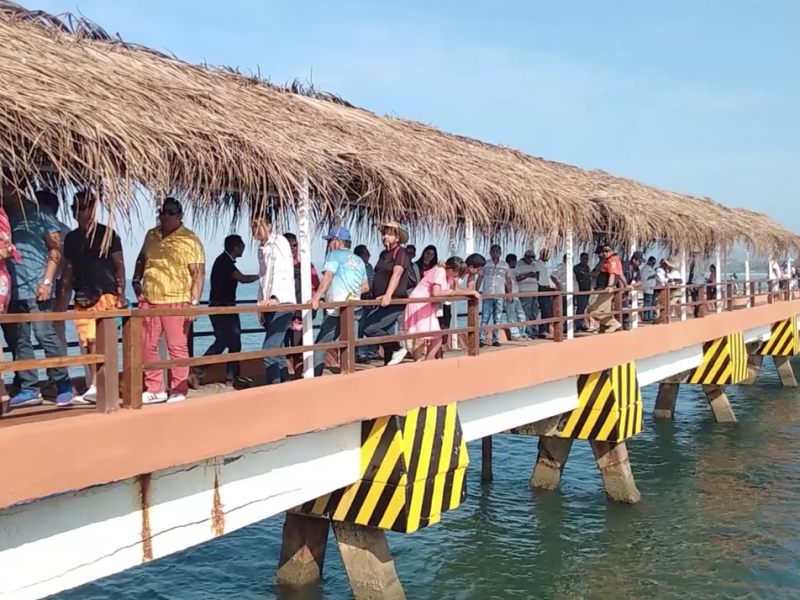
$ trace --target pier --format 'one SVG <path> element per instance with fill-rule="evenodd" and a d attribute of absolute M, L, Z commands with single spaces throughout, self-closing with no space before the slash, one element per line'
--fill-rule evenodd
<path fill-rule="evenodd" d="M 259 213 L 297 223 L 302 303 L 273 306 L 134 308 L 97 312 L 97 350 L 87 354 L 0 363 L 0 373 L 96 364 L 97 406 L 0 408 L 0 552 L 0 600 L 36 600 L 168 556 L 279 514 L 285 519 L 276 583 L 293 589 L 322 584 L 327 541 L 333 535 L 356 600 L 404 600 L 386 531 L 414 535 L 462 509 L 471 462 L 466 443 L 481 440 L 481 479 L 487 483 L 502 466 L 491 460 L 494 436 L 530 436 L 530 470 L 516 475 L 544 493 L 559 488 L 574 444 L 590 444 L 606 492 L 596 502 L 638 503 L 637 456 L 626 443 L 658 420 L 674 418 L 680 386 L 698 386 L 706 396 L 711 417 L 723 428 L 737 422 L 725 389 L 755 382 L 764 360 L 774 361 L 783 386 L 797 386 L 790 359 L 799 352 L 800 296 L 789 279 L 750 277 L 750 257 L 796 256 L 800 238 L 763 215 L 601 173 L 553 163 L 407 121 L 376 116 L 335 99 L 300 93 L 235 73 L 196 66 L 112 38 L 91 22 L 72 29 L 54 17 L 0 2 L 0 65 L 16 65 L 0 87 L 0 166 L 31 189 L 51 187 L 65 195 L 77 188 L 102 188 L 105 212 L 129 217 L 141 207 L 149 214 L 169 189 L 209 219 L 236 225 Z M 450 232 L 451 247 L 473 254 L 478 244 L 517 234 L 563 252 L 570 267 L 577 251 L 604 242 L 629 255 L 638 248 L 668 250 L 680 260 L 681 284 L 656 286 L 657 306 L 640 306 L 634 288 L 615 287 L 607 316 L 630 322 L 630 329 L 597 335 L 576 332 L 574 300 L 598 292 L 576 291 L 569 276 L 564 289 L 483 295 L 481 301 L 532 297 L 552 301 L 553 317 L 510 323 L 481 324 L 481 303 L 471 296 L 447 297 L 465 308 L 441 333 L 449 339 L 442 359 L 377 367 L 356 362 L 357 348 L 426 337 L 409 333 L 367 338 L 356 336 L 357 309 L 378 305 L 377 299 L 320 304 L 340 310 L 341 336 L 336 342 L 314 344 L 311 296 L 311 239 L 325 227 L 350 222 L 373 228 L 387 219 L 402 219 L 421 230 L 434 226 Z M 141 354 L 144 318 L 252 315 L 293 310 L 302 314 L 302 346 L 144 362 Z M 206 366 L 184 402 L 142 406 L 144 371 Z M 292 381 L 265 386 L 264 357 L 295 356 Z M 79 312 L 0 314 L 0 324 L 73 321 Z M 723 278 L 723 259 L 735 245 L 747 248 L 744 280 Z M 694 257 L 713 261 L 719 280 L 687 284 L 687 266 Z M 236 389 L 226 384 L 225 364 L 237 360 L 255 384 Z M 503 331 L 518 326 L 542 326 L 544 340 L 508 341 Z M 659 389 L 654 414 L 645 414 L 640 391 L 651 384 Z M 324 376 L 314 377 L 313 352 L 326 353 Z M 501 346 L 482 346 L 481 335 L 501 330 Z M 391 299 L 391 306 L 431 301 L 426 299 Z M 60 102 L 55 89 L 73 101 Z"/>

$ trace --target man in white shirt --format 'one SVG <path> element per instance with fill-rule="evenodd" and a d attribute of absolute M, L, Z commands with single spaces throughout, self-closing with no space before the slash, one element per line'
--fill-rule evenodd
<path fill-rule="evenodd" d="M 526 314 L 521 303 L 520 298 L 513 296 L 519 293 L 519 285 L 516 279 L 516 268 L 518 264 L 517 256 L 514 254 L 507 254 L 506 261 L 509 267 L 509 276 L 511 287 L 512 298 L 506 304 L 506 316 L 508 324 L 522 322 L 526 320 Z M 523 341 L 528 339 L 525 327 L 510 327 L 511 341 Z"/>
<path fill-rule="evenodd" d="M 519 292 L 538 292 L 539 288 L 539 266 L 535 259 L 536 254 L 534 249 L 526 250 L 522 261 L 518 262 L 514 272 L 514 278 L 518 285 Z M 538 308 L 539 306 L 537 297 L 524 297 L 519 299 L 525 314 L 525 320 L 533 320 L 537 318 Z M 524 331 L 525 335 L 531 338 L 536 335 L 536 327 L 532 326 L 527 326 Z"/>
<path fill-rule="evenodd" d="M 645 264 L 640 267 L 640 276 L 644 301 L 643 305 L 645 308 L 655 306 L 655 287 L 657 282 L 656 277 L 656 257 L 650 256 Z M 643 320 L 647 322 L 652 322 L 654 316 L 652 310 L 644 312 Z"/>
<path fill-rule="evenodd" d="M 275 232 L 269 217 L 255 217 L 252 223 L 252 232 L 254 239 L 260 243 L 258 250 L 259 278 L 258 305 L 267 307 L 285 304 L 293 305 L 296 301 L 294 278 L 294 263 L 289 242 L 285 237 Z M 259 319 L 267 332 L 261 349 L 281 348 L 285 346 L 286 333 L 290 326 L 294 313 L 289 311 L 259 313 Z M 275 384 L 284 382 L 289 380 L 285 356 L 264 358 L 267 384 Z"/>
<path fill-rule="evenodd" d="M 540 252 L 539 260 L 534 261 L 539 274 L 538 281 L 538 292 L 550 292 L 555 289 L 555 285 L 552 281 L 549 274 L 547 264 L 551 257 L 551 253 L 549 249 L 543 248 Z M 540 296 L 538 299 L 539 307 L 541 315 L 540 319 L 549 319 L 553 317 L 553 310 L 552 308 L 553 296 Z M 544 339 L 550 328 L 550 324 L 543 324 L 539 326 L 538 338 Z"/>
<path fill-rule="evenodd" d="M 486 295 L 501 294 L 507 294 L 511 292 L 511 282 L 508 264 L 500 259 L 501 247 L 495 244 L 490 247 L 490 259 L 483 268 L 476 287 L 479 288 L 483 282 L 482 293 Z M 503 299 L 490 298 L 482 300 L 481 315 L 481 325 L 498 324 L 502 323 L 502 315 L 504 307 Z M 500 347 L 499 338 L 499 329 L 493 329 L 492 334 L 492 346 Z M 480 347 L 486 346 L 486 331 L 480 331 Z"/>

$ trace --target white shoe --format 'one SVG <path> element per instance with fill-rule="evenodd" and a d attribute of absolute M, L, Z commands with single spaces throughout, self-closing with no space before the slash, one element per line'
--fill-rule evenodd
<path fill-rule="evenodd" d="M 74 404 L 83 405 L 87 405 L 96 404 L 97 398 L 97 390 L 95 385 L 91 385 L 83 394 L 79 395 L 73 397 L 72 402 Z"/>
<path fill-rule="evenodd" d="M 167 403 L 176 403 L 181 402 L 186 400 L 186 396 L 182 394 L 172 394 L 167 398 Z"/>
<path fill-rule="evenodd" d="M 399 364 L 405 358 L 409 351 L 405 348 L 401 348 L 393 353 L 391 358 L 387 366 L 393 366 Z"/>
<path fill-rule="evenodd" d="M 165 392 L 158 393 L 144 392 L 142 395 L 142 404 L 145 405 L 167 402 L 168 397 Z"/>

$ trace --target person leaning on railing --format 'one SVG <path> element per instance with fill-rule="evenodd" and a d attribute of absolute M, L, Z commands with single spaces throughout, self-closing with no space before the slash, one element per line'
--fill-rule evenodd
<path fill-rule="evenodd" d="M 165 198 L 160 211 L 160 225 L 148 231 L 136 263 L 132 284 L 141 309 L 198 307 L 203 288 L 205 271 L 205 258 L 202 243 L 196 235 L 182 224 L 182 205 L 174 198 Z M 145 362 L 154 362 L 160 359 L 158 346 L 163 333 L 170 359 L 184 359 L 189 357 L 188 346 L 188 333 L 190 325 L 197 317 L 192 316 L 145 317 L 143 321 L 143 340 L 142 357 Z M 150 369 L 145 371 L 145 389 L 142 399 L 143 404 L 166 402 L 179 402 L 185 400 L 189 387 L 189 367 L 171 367 L 169 393 L 165 392 L 162 369 Z"/>
<path fill-rule="evenodd" d="M 404 322 L 405 330 L 410 334 L 433 333 L 441 331 L 440 324 L 436 314 L 438 302 L 447 297 L 458 295 L 470 296 L 480 299 L 480 294 L 474 289 L 460 290 L 457 283 L 466 271 L 466 266 L 460 257 L 452 257 L 443 263 L 439 263 L 425 273 L 420 282 L 412 291 L 408 298 L 431 298 L 434 302 L 406 304 L 404 315 Z M 415 361 L 424 360 L 431 360 L 435 358 L 443 342 L 441 335 L 432 335 L 427 337 L 414 339 L 413 343 L 412 356 Z"/>
<path fill-rule="evenodd" d="M 20 253 L 21 261 L 17 264 L 11 263 L 12 298 L 9 312 L 19 314 L 52 312 L 54 307 L 54 278 L 62 257 L 62 246 L 59 224 L 54 213 L 48 208 L 27 200 L 21 192 L 23 182 L 13 185 L 4 177 L 2 198 L 3 206 L 8 213 L 12 234 L 12 243 Z M 33 360 L 35 356 L 31 338 L 31 330 L 48 359 L 66 356 L 66 348 L 60 341 L 52 322 L 31 322 L 5 326 L 4 331 L 15 360 Z M 38 369 L 17 372 L 20 390 L 10 401 L 10 408 L 41 404 L 43 400 L 39 386 Z M 48 370 L 56 386 L 56 406 L 66 406 L 72 403 L 72 385 L 67 367 L 58 367 Z"/>
<path fill-rule="evenodd" d="M 74 196 L 72 207 L 73 214 L 79 227 L 65 236 L 62 281 L 56 302 L 58 312 L 66 311 L 74 289 L 74 311 L 92 313 L 113 310 L 126 307 L 125 290 L 125 267 L 121 240 L 116 231 L 96 222 L 97 201 L 93 192 L 82 191 Z M 92 318 L 74 320 L 81 346 L 91 353 L 96 352 L 96 320 Z M 97 390 L 95 385 L 96 365 L 92 364 L 89 368 L 89 378 L 86 382 L 87 388 L 83 394 L 74 397 L 73 402 L 77 404 L 95 404 L 97 399 Z"/>

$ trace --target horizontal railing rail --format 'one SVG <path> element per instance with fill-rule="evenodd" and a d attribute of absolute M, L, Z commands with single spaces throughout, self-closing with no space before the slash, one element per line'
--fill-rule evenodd
<path fill-rule="evenodd" d="M 356 371 L 356 348 L 398 342 L 406 342 L 433 337 L 466 336 L 466 354 L 476 357 L 480 352 L 480 336 L 499 330 L 532 328 L 552 330 L 548 335 L 555 343 L 567 339 L 568 323 L 586 319 L 599 320 L 611 316 L 634 327 L 643 325 L 643 314 L 654 313 L 653 324 L 668 323 L 677 319 L 704 318 L 714 313 L 741 309 L 800 297 L 800 292 L 791 289 L 780 280 L 761 279 L 659 286 L 647 289 L 656 299 L 653 305 L 642 305 L 642 287 L 615 288 L 610 290 L 573 291 L 557 290 L 484 295 L 479 298 L 465 294 L 434 298 L 392 299 L 387 305 L 402 306 L 418 303 L 467 302 L 467 312 L 455 314 L 454 326 L 437 331 L 358 338 L 356 334 L 356 311 L 364 314 L 382 303 L 374 299 L 319 304 L 318 310 L 336 308 L 340 310 L 340 340 L 310 345 L 250 350 L 234 353 L 163 360 L 143 362 L 141 349 L 144 319 L 150 317 L 184 317 L 194 322 L 199 318 L 220 315 L 258 315 L 271 312 L 299 312 L 312 310 L 310 303 L 261 306 L 254 301 L 244 301 L 235 306 L 207 306 L 176 308 L 131 308 L 101 312 L 67 312 L 0 315 L 0 325 L 12 325 L 27 322 L 65 322 L 90 318 L 97 319 L 97 349 L 91 354 L 0 362 L 0 374 L 15 371 L 97 365 L 97 412 L 112 412 L 118 408 L 137 409 L 142 407 L 143 375 L 146 370 L 203 367 L 234 362 L 245 362 L 281 356 L 289 357 L 316 352 L 338 352 L 339 373 L 348 374 Z M 481 323 L 481 304 L 483 300 L 504 299 L 551 298 L 552 316 L 515 322 Z M 565 314 L 566 300 L 608 292 L 613 295 L 610 312 L 583 314 Z M 190 343 L 194 338 L 214 335 L 213 331 L 190 333 Z M 241 330 L 242 335 L 264 332 L 262 327 Z M 118 337 L 118 320 L 122 320 L 122 336 Z M 457 326 L 464 317 L 467 325 Z M 121 387 L 120 382 L 120 344 L 121 348 Z"/>

